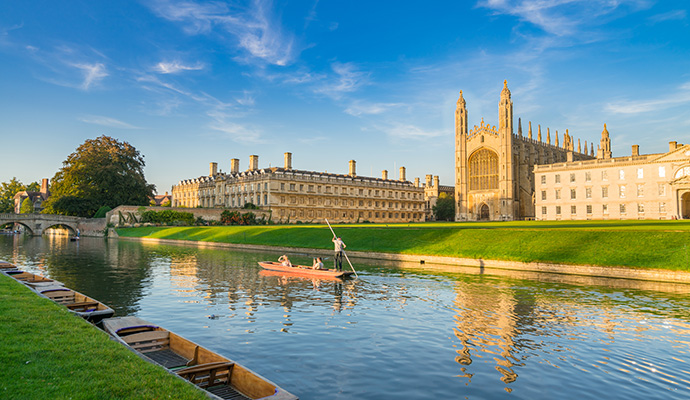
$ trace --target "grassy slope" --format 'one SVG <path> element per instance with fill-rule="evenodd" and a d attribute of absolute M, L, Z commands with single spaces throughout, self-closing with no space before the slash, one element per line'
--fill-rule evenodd
<path fill-rule="evenodd" d="M 482 223 L 398 224 L 335 225 L 334 229 L 342 237 L 350 250 L 476 258 L 491 260 L 539 261 L 572 264 L 587 264 L 682 270 L 690 270 L 688 262 L 690 237 L 690 221 L 579 221 L 531 222 Z M 122 237 L 142 237 L 313 248 L 332 249 L 330 229 L 323 225 L 294 225 L 288 226 L 171 227 L 148 227 L 117 229 Z"/>
<path fill-rule="evenodd" d="M 204 394 L 161 369 L 144 361 L 117 343 L 109 339 L 108 335 L 70 313 L 66 309 L 36 295 L 27 288 L 1 273 L 0 276 L 0 352 L 0 399 L 160 399 L 164 398 L 187 399 L 208 399 Z"/>

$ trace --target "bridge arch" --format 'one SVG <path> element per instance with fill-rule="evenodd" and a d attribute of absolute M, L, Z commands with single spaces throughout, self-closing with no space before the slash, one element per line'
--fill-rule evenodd
<path fill-rule="evenodd" d="M 25 229 L 26 229 L 27 234 L 34 235 L 34 232 L 30 225 L 25 224 L 27 223 L 23 223 L 20 221 L 10 221 L 0 220 L 0 227 L 11 224 L 13 229 L 15 225 L 20 225 Z"/>

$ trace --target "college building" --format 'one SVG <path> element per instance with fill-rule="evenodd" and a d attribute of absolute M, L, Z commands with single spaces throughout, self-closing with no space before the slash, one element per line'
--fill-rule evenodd
<path fill-rule="evenodd" d="M 274 222 L 285 222 L 323 223 L 326 218 L 332 222 L 419 222 L 425 219 L 424 188 L 420 186 L 418 177 L 413 183 L 407 180 L 405 167 L 400 167 L 398 179 L 389 179 L 388 171 L 384 170 L 380 179 L 356 175 L 356 164 L 354 160 L 349 161 L 349 173 L 343 174 L 292 169 L 292 153 L 284 153 L 284 167 L 258 168 L 258 155 L 251 155 L 248 170 L 239 171 L 239 159 L 232 159 L 229 173 L 218 172 L 218 163 L 210 163 L 210 170 L 207 176 L 181 181 L 172 187 L 173 207 L 199 207 L 242 208 L 249 202 L 265 210 L 270 210 Z"/>

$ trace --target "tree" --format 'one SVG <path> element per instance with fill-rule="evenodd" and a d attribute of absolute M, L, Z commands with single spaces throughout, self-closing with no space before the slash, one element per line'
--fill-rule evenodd
<path fill-rule="evenodd" d="M 432 208 L 436 221 L 450 221 L 454 220 L 455 214 L 455 203 L 454 198 L 446 193 L 441 193 L 438 198 L 436 204 Z"/>
<path fill-rule="evenodd" d="M 29 197 L 25 198 L 21 205 L 20 209 L 20 213 L 23 214 L 30 214 L 34 212 L 34 208 L 33 203 Z"/>
<path fill-rule="evenodd" d="M 28 191 L 40 191 L 40 186 L 36 181 L 26 186 L 14 176 L 9 182 L 3 182 L 0 186 L 0 213 L 13 213 L 15 205 L 13 197 L 19 192 L 27 190 Z"/>
<path fill-rule="evenodd" d="M 87 217 L 91 217 L 100 206 L 116 207 L 120 205 L 148 205 L 156 186 L 146 183 L 143 170 L 145 165 L 143 156 L 129 144 L 104 135 L 95 139 L 88 139 L 63 161 L 63 166 L 52 179 L 51 196 L 45 204 L 44 212 Z"/>

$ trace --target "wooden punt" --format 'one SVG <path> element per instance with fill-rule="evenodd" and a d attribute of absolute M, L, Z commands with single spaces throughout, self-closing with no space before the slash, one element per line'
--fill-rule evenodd
<path fill-rule="evenodd" d="M 38 294 L 66 307 L 72 312 L 93 323 L 98 323 L 105 318 L 109 318 L 113 316 L 114 312 L 111 308 L 96 300 L 71 289 L 61 286 L 51 286 L 47 287 L 39 287 L 35 289 Z"/>
<path fill-rule="evenodd" d="M 213 398 L 246 400 L 250 399 L 281 400 L 296 400 L 298 398 L 252 371 L 220 355 L 202 347 L 172 332 L 137 317 L 119 317 L 103 320 L 103 329 L 123 344 L 142 356 L 145 360 L 164 367 L 170 372 L 204 390 Z"/>
<path fill-rule="evenodd" d="M 354 273 L 351 271 L 338 271 L 334 269 L 323 269 L 317 270 L 307 266 L 297 265 L 289 266 L 285 266 L 278 262 L 262 261 L 257 263 L 263 268 L 267 270 L 283 272 L 286 273 L 297 274 L 305 276 L 307 275 L 315 277 L 345 278 L 350 276 Z"/>
<path fill-rule="evenodd" d="M 62 286 L 63 284 L 61 282 L 35 274 L 23 271 L 15 270 L 13 271 L 5 271 L 5 274 L 23 283 L 33 289 L 40 287 L 57 286 Z"/>
<path fill-rule="evenodd" d="M 13 264 L 7 262 L 1 261 L 0 262 L 0 269 L 4 269 L 2 270 L 9 269 L 17 269 L 17 267 Z"/>

